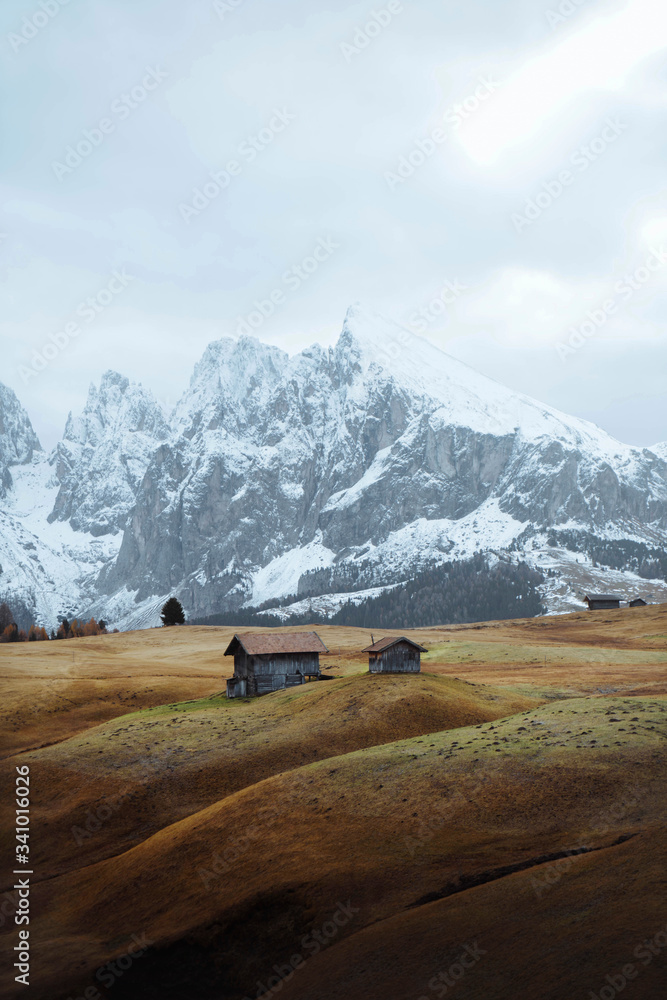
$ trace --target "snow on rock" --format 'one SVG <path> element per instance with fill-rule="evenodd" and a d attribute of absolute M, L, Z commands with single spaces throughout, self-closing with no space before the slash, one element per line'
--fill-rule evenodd
<path fill-rule="evenodd" d="M 85 409 L 79 417 L 69 416 L 62 441 L 57 446 L 51 458 L 60 487 L 49 520 L 69 521 L 74 529 L 100 535 L 121 531 L 125 526 L 128 513 L 134 505 L 135 496 L 153 451 L 168 435 L 169 431 L 159 405 L 148 391 L 116 372 L 107 371 L 102 378 L 99 388 L 91 384 Z"/>
<path fill-rule="evenodd" d="M 60 618 L 78 616 L 96 596 L 96 579 L 101 569 L 117 556 L 120 537 L 100 539 L 88 533 L 74 531 L 69 524 L 61 522 L 49 523 L 48 516 L 58 489 L 46 457 L 40 454 L 30 464 L 13 469 L 13 486 L 0 513 L 0 597 L 8 602 L 17 615 L 20 608 L 25 608 L 38 623 L 49 628 L 55 627 Z"/>
<path fill-rule="evenodd" d="M 325 546 L 317 539 L 302 548 L 295 548 L 284 553 L 256 572 L 252 580 L 252 595 L 246 603 L 253 606 L 258 606 L 266 601 L 297 594 L 300 577 L 307 572 L 328 567 L 333 563 L 336 554 Z"/>
<path fill-rule="evenodd" d="M 506 387 L 447 354 L 425 339 L 357 304 L 348 309 L 338 349 L 349 350 L 357 358 L 364 374 L 378 367 L 413 396 L 428 398 L 441 404 L 437 411 L 440 421 L 449 425 L 466 427 L 479 433 L 500 437 L 518 432 L 524 440 L 538 440 L 544 437 L 554 438 L 571 447 L 582 447 L 621 463 L 632 459 L 634 449 L 617 441 L 594 424 L 569 416 Z"/>
<path fill-rule="evenodd" d="M 41 446 L 27 414 L 13 391 L 0 382 L 0 497 L 4 496 L 12 484 L 11 466 L 26 464 L 32 460 L 34 454 L 41 451 Z"/>
<path fill-rule="evenodd" d="M 294 617 L 312 614 L 318 616 L 334 616 L 345 604 L 358 605 L 372 598 L 376 598 L 389 591 L 396 589 L 401 583 L 381 587 L 369 588 L 364 590 L 321 595 L 317 597 L 308 598 L 270 610 L 259 612 L 260 615 L 279 617 L 286 625 Z"/>
<path fill-rule="evenodd" d="M 547 560 L 546 547 L 532 548 L 554 526 L 662 549 L 667 542 L 667 448 L 637 449 L 620 443 L 592 424 L 565 415 L 476 372 L 395 323 L 356 306 L 348 310 L 337 345 L 325 350 L 316 344 L 294 356 L 252 338 L 224 339 L 208 345 L 168 423 L 149 393 L 116 373 L 106 373 L 98 390 L 92 389 L 82 416 L 68 420 L 64 438 L 52 456 L 55 483 L 41 486 L 52 508 L 29 522 L 4 502 L 5 547 L 12 548 L 15 567 L 26 560 L 23 532 L 29 532 L 42 565 L 52 564 L 54 550 L 62 553 L 63 603 L 75 600 L 126 626 L 156 622 L 156 610 L 170 594 L 177 594 L 191 617 L 226 612 L 294 595 L 313 601 L 358 585 L 359 592 L 392 585 L 427 566 L 484 552 Z M 14 455 L 31 456 L 27 425 L 16 416 Z M 549 579 L 554 602 L 569 600 Z M 593 574 L 605 589 L 605 570 L 592 568 Z M 59 542 L 53 532 L 59 525 L 70 533 Z M 570 573 L 573 563 L 563 554 L 562 573 Z M 93 549 L 91 538 L 105 539 L 105 547 Z"/>

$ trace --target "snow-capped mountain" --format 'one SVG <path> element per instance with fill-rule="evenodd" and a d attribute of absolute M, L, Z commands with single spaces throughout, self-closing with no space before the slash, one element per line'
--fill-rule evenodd
<path fill-rule="evenodd" d="M 27 414 L 13 391 L 0 382 L 0 497 L 4 496 L 13 483 L 10 466 L 23 465 L 31 461 L 35 453 L 41 451 L 41 446 Z"/>
<path fill-rule="evenodd" d="M 107 372 L 99 390 L 92 389 L 82 417 L 68 420 L 64 439 L 49 459 L 57 492 L 44 529 L 66 520 L 74 538 L 96 537 L 107 546 L 95 559 L 100 574 L 91 582 L 91 562 L 81 567 L 80 608 L 124 624 L 151 624 L 165 595 L 176 592 L 192 616 L 237 609 L 292 595 L 301 599 L 390 586 L 435 563 L 467 557 L 480 550 L 515 554 L 553 572 L 545 598 L 552 609 L 567 608 L 578 590 L 611 585 L 608 572 L 596 568 L 588 550 L 596 539 L 623 541 L 648 550 L 663 549 L 667 538 L 667 454 L 623 445 L 593 425 L 565 415 L 484 377 L 398 325 L 355 307 L 348 311 L 338 343 L 327 351 L 316 345 L 293 357 L 251 338 L 219 340 L 207 348 L 167 425 L 152 397 L 117 374 Z M 622 568 L 613 579 L 614 589 L 667 595 L 665 580 L 643 580 Z M 562 543 L 559 534 L 570 532 L 587 544 Z"/>
<path fill-rule="evenodd" d="M 103 376 L 99 388 L 91 386 L 85 407 L 80 417 L 68 417 L 63 438 L 51 459 L 59 489 L 49 520 L 69 521 L 74 531 L 87 531 L 96 536 L 123 530 L 151 456 L 157 445 L 168 437 L 169 429 L 159 406 L 150 393 L 117 373 L 108 370 Z"/>

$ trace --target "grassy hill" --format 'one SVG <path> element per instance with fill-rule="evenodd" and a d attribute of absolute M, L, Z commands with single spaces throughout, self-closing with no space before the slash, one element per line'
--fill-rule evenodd
<path fill-rule="evenodd" d="M 286 1000 L 429 1000 L 455 991 L 460 998 L 566 1000 L 598 991 L 630 961 L 638 966 L 631 997 L 648 1000 L 658 995 L 661 955 L 644 965 L 632 952 L 667 927 L 664 866 L 665 778 L 667 608 L 414 631 L 429 650 L 420 676 L 372 677 L 358 651 L 369 635 L 356 629 L 318 629 L 331 652 L 323 664 L 337 678 L 248 701 L 222 699 L 223 651 L 234 630 L 201 626 L 0 649 L 0 668 L 12 695 L 3 703 L 13 763 L 29 763 L 33 780 L 33 877 L 31 938 L 35 943 L 31 998 L 65 1000 L 96 988 L 106 998 L 110 962 L 121 961 L 109 987 L 117 1000 L 230 1000 L 256 996 L 278 969 L 290 979 L 275 983 Z M 449 977 L 466 945 L 479 956 L 459 980 Z M 5 996 L 22 995 L 9 972 L 0 983 Z M 141 956 L 127 960 L 135 936 L 151 945 Z M 12 815 L 4 809 L 3 838 L 12 837 Z M 7 921 L 0 933 L 12 945 L 17 929 Z"/>
<path fill-rule="evenodd" d="M 32 818 L 43 825 L 45 835 L 37 840 L 34 857 L 41 879 L 121 852 L 168 825 L 267 777 L 315 761 L 402 738 L 493 720 L 539 703 L 537 699 L 508 694 L 499 688 L 474 686 L 451 678 L 428 675 L 374 677 L 368 674 L 306 685 L 248 701 L 228 700 L 222 696 L 173 704 L 122 716 L 53 745 L 13 757 L 14 763 L 28 763 L 43 783 L 43 791 Z M 96 829 L 99 812 L 105 821 Z"/>

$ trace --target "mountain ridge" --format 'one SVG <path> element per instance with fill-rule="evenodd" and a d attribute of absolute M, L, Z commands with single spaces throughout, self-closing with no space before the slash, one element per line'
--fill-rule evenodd
<path fill-rule="evenodd" d="M 163 596 L 176 592 L 190 613 L 200 616 L 300 594 L 305 574 L 327 569 L 333 588 L 341 577 L 357 574 L 365 589 L 396 584 L 420 569 L 487 550 L 511 559 L 529 555 L 534 565 L 557 569 L 545 536 L 550 529 L 567 529 L 654 546 L 667 542 L 667 452 L 624 445 L 599 428 L 511 390 L 393 323 L 357 305 L 348 309 L 337 344 L 327 349 L 315 344 L 293 356 L 253 337 L 222 338 L 208 345 L 168 419 L 150 393 L 117 372 L 107 372 L 90 391 L 82 415 L 69 417 L 63 438 L 48 457 L 22 447 L 26 461 L 50 464 L 57 491 L 47 525 L 66 522 L 73 538 L 98 555 L 85 563 L 76 610 L 94 611 L 123 624 L 154 622 Z M 561 550 L 563 577 L 577 577 L 546 601 L 552 610 L 572 608 L 575 590 L 585 585 L 579 555 Z M 0 596 L 20 587 L 20 556 L 0 576 Z M 44 604 L 33 585 L 24 592 L 26 606 Z M 36 549 L 49 532 L 33 523 Z M 13 406 L 13 423 L 25 427 Z M 593 559 L 585 569 L 595 582 Z"/>

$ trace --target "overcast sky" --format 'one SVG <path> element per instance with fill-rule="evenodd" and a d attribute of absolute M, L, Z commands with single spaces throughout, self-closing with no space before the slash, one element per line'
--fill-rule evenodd
<path fill-rule="evenodd" d="M 240 332 L 250 316 L 258 337 L 293 352 L 312 343 L 331 344 L 337 338 L 347 306 L 357 300 L 409 326 L 458 358 L 514 388 L 597 423 L 624 441 L 644 445 L 667 440 L 667 70 L 667 12 L 660 0 L 395 0 L 359 3 L 329 0 L 2 0 L 0 38 L 3 47 L 0 379 L 16 391 L 47 448 L 60 438 L 68 411 L 82 408 L 89 383 L 112 367 L 150 387 L 165 406 L 177 400 L 207 342 Z M 277 302 L 266 320 L 252 313 L 273 294 Z"/>

